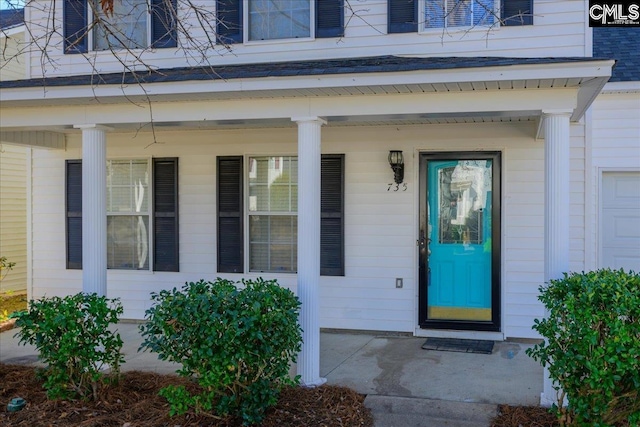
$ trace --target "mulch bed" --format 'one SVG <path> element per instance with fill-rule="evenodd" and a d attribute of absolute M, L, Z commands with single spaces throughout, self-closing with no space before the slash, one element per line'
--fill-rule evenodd
<path fill-rule="evenodd" d="M 549 412 L 547 408 L 526 406 L 527 407 L 520 406 L 498 405 L 498 416 L 492 422 L 491 427 L 553 427 L 560 426 L 555 416 Z"/>
<path fill-rule="evenodd" d="M 520 406 L 498 405 L 498 416 L 492 422 L 491 427 L 559 427 L 560 425 L 556 417 L 547 408 L 527 406 Z M 624 421 L 612 425 L 615 427 L 631 427 L 628 422 Z"/>
<path fill-rule="evenodd" d="M 166 400 L 158 395 L 159 390 L 168 385 L 184 385 L 193 391 L 197 386 L 192 382 L 177 376 L 135 371 L 123 373 L 121 380 L 105 389 L 99 402 L 66 401 L 48 401 L 41 381 L 36 376 L 36 368 L 22 365 L 9 365 L 0 363 L 0 427 L 108 427 L 190 427 L 197 426 L 220 427 L 236 427 L 241 425 L 240 421 L 229 418 L 220 420 L 208 415 L 196 415 L 192 413 L 176 417 L 169 417 L 169 408 Z M 324 385 L 317 388 L 309 389 L 300 387 L 283 389 L 277 406 L 269 410 L 261 426 L 266 427 L 299 427 L 303 426 L 324 427 L 373 427 L 373 419 L 369 410 L 364 405 L 364 396 L 346 387 Z M 555 427 L 560 426 L 554 415 L 542 407 L 498 405 L 498 415 L 492 422 L 491 427 Z M 23 397 L 28 403 L 22 411 L 11 413 L 7 412 L 7 404 L 15 397 Z"/>
<path fill-rule="evenodd" d="M 187 414 L 183 416 L 169 417 L 169 409 L 166 400 L 158 396 L 158 390 L 170 384 L 194 387 L 193 383 L 176 376 L 134 371 L 123 373 L 121 381 L 105 389 L 99 402 L 65 401 L 48 401 L 42 386 L 42 381 L 36 378 L 36 368 L 19 365 L 0 364 L 0 425 L 6 427 L 28 426 L 119 427 L 187 427 L 191 426 L 234 427 L 241 425 L 237 420 L 228 418 L 219 420 L 207 415 Z M 283 389 L 277 407 L 270 409 L 261 425 L 265 427 L 336 426 L 373 427 L 373 420 L 369 410 L 364 405 L 364 397 L 349 388 L 325 385 L 317 388 L 309 389 L 300 387 Z M 21 397 L 27 400 L 27 406 L 20 412 L 8 413 L 6 406 L 13 397 Z"/>

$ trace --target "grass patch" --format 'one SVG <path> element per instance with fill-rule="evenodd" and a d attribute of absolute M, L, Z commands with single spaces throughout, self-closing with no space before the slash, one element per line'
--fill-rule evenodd
<path fill-rule="evenodd" d="M 18 294 L 4 293 L 0 295 L 0 322 L 4 321 L 11 317 L 12 314 L 16 312 L 23 311 L 27 309 L 27 294 Z"/>

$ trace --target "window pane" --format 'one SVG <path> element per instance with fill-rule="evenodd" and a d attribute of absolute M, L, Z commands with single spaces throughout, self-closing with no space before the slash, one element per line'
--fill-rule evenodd
<path fill-rule="evenodd" d="M 279 157 L 273 157 L 251 158 L 249 162 L 249 211 L 254 212 L 297 212 L 297 157 Z"/>
<path fill-rule="evenodd" d="M 425 0 L 424 29 L 435 28 L 454 27 L 468 27 L 478 25 L 490 25 L 494 23 L 494 0 Z"/>
<path fill-rule="evenodd" d="M 120 49 L 125 48 L 133 49 L 138 48 L 144 48 L 148 46 L 147 37 L 147 22 L 149 14 L 146 0 L 121 0 L 113 3 L 113 14 L 108 16 L 99 7 L 97 11 L 101 24 L 96 26 L 93 32 L 94 44 L 94 50 Z"/>
<path fill-rule="evenodd" d="M 269 272 L 295 272 L 297 268 L 297 216 L 281 216 L 251 215 L 250 220 L 249 234 L 250 244 L 250 271 Z"/>
<path fill-rule="evenodd" d="M 447 27 L 462 26 L 471 26 L 471 0 L 448 0 L 447 9 Z"/>
<path fill-rule="evenodd" d="M 119 212 L 133 212 L 133 203 L 132 188 L 128 186 L 112 186 L 108 188 L 108 212 L 112 213 Z"/>
<path fill-rule="evenodd" d="M 107 183 L 113 185 L 128 185 L 131 181 L 131 166 L 129 161 L 108 161 L 108 170 Z"/>
<path fill-rule="evenodd" d="M 494 8 L 494 4 L 493 0 L 475 0 L 473 3 L 473 25 L 482 25 L 489 26 L 495 23 L 494 19 L 495 15 Z"/>
<path fill-rule="evenodd" d="M 444 28 L 444 22 L 445 0 L 426 0 L 425 5 L 425 28 Z"/>
<path fill-rule="evenodd" d="M 289 38 L 304 37 L 310 37 L 310 0 L 252 0 L 248 2 L 249 8 L 249 40 L 265 40 Z"/>
<path fill-rule="evenodd" d="M 149 208 L 149 166 L 147 160 L 111 160 L 107 162 L 107 210 L 109 213 L 144 212 L 148 212 Z"/>
<path fill-rule="evenodd" d="M 148 216 L 107 216 L 107 267 L 111 269 L 124 269 L 145 270 L 149 268 L 148 244 L 149 240 L 148 229 L 149 231 L 149 220 Z"/>
<path fill-rule="evenodd" d="M 492 175 L 491 161 L 485 160 L 462 160 L 454 167 L 442 168 L 438 173 L 439 193 L 439 210 L 438 214 L 440 221 L 438 228 L 439 232 L 438 243 L 456 244 L 463 243 L 483 244 L 486 238 L 484 231 L 486 208 L 491 191 Z"/>

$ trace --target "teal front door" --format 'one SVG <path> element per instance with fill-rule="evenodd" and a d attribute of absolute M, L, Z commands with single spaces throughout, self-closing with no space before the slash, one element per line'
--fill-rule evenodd
<path fill-rule="evenodd" d="M 487 330 L 499 330 L 499 263 L 499 233 L 495 233 L 499 225 L 499 182 L 499 154 L 457 153 L 444 153 L 439 155 L 423 155 L 421 162 L 421 226 L 419 243 L 420 249 L 420 326 L 433 327 Z"/>

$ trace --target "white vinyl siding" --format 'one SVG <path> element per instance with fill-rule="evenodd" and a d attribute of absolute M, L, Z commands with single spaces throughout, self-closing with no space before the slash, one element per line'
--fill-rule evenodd
<path fill-rule="evenodd" d="M 592 158 L 593 166 L 600 168 L 627 168 L 640 167 L 640 97 L 637 90 L 630 93 L 605 93 L 598 96 L 592 107 Z"/>
<path fill-rule="evenodd" d="M 11 271 L 7 272 L 3 270 L 2 274 L 6 274 L 0 283 L 0 292 L 11 291 L 23 292 L 27 290 L 27 211 L 26 196 L 27 192 L 26 157 L 30 149 L 22 147 L 5 144 L 0 144 L 0 257 L 6 257 L 9 262 L 15 262 L 16 264 Z"/>
<path fill-rule="evenodd" d="M 337 42 L 336 38 L 301 40 L 291 43 L 289 39 L 264 43 L 235 44 L 232 52 L 226 52 L 218 46 L 212 46 L 207 53 L 207 58 L 213 66 L 232 64 L 347 58 L 386 55 L 461 56 L 550 57 L 567 57 L 584 56 L 587 37 L 585 21 L 586 17 L 584 2 L 580 0 L 557 1 L 553 0 L 536 0 L 534 25 L 494 28 L 488 31 L 486 27 L 463 30 L 449 31 L 445 34 L 435 31 L 427 33 L 387 34 L 387 0 L 366 0 L 362 2 L 351 2 L 352 10 L 345 8 L 345 35 Z M 95 68 L 102 72 L 120 72 L 123 65 L 109 52 L 92 52 L 90 62 L 82 55 L 62 55 L 62 37 L 55 33 L 49 44 L 51 60 L 60 65 L 46 69 L 47 76 L 91 73 L 95 58 Z M 167 68 L 200 65 L 200 58 L 196 51 L 177 53 L 171 49 L 158 49 L 145 52 L 140 58 L 158 68 Z M 41 6 L 30 11 L 36 38 L 41 28 L 50 28 L 46 24 L 51 9 L 50 0 L 36 3 Z M 40 52 L 32 51 L 30 77 L 40 77 L 43 73 L 39 59 Z M 196 21 L 195 13 L 191 13 L 192 22 L 186 22 L 186 26 L 193 37 L 206 37 Z M 55 12 L 61 17 L 61 8 L 56 8 Z M 197 2 L 211 6 L 214 2 Z M 179 14 L 185 14 L 186 10 L 180 9 Z"/>
<path fill-rule="evenodd" d="M 12 34 L 12 30 L 8 30 L 9 35 L 0 33 L 0 81 L 21 79 L 25 78 L 27 69 L 25 63 L 26 55 L 20 51 L 24 46 L 24 32 Z"/>

